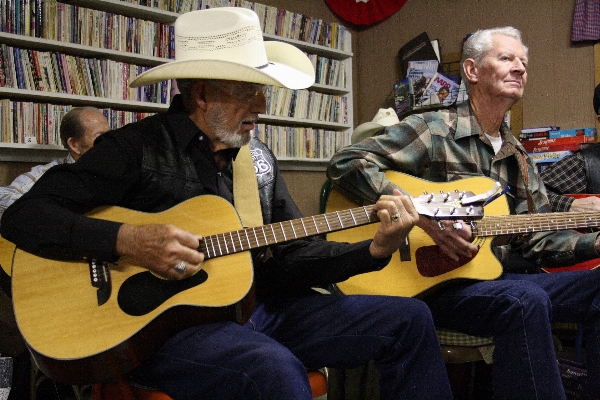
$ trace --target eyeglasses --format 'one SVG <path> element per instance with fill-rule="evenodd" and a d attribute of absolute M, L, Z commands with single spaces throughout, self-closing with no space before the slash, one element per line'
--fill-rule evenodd
<path fill-rule="evenodd" d="M 244 103 L 250 103 L 255 100 L 259 96 L 266 96 L 267 90 L 267 85 L 241 82 L 229 82 L 214 80 L 208 80 L 207 83 L 230 96 L 235 98 Z"/>

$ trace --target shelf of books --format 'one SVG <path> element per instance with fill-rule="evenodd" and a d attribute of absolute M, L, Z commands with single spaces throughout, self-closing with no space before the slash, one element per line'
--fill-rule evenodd
<path fill-rule="evenodd" d="M 41 104 L 73 106 L 89 105 L 106 109 L 106 113 L 134 113 L 135 118 L 166 110 L 170 99 L 170 81 L 132 90 L 127 84 L 145 70 L 168 61 L 174 57 L 172 24 L 180 13 L 203 8 L 234 6 L 251 8 L 259 15 L 266 40 L 281 40 L 297 46 L 305 52 L 315 67 L 317 77 L 315 85 L 308 90 L 295 91 L 277 88 L 269 89 L 267 114 L 259 116 L 265 140 L 280 158 L 294 161 L 283 163 L 293 168 L 312 169 L 319 163 L 324 164 L 337 149 L 350 143 L 350 132 L 352 128 L 352 68 L 351 35 L 343 26 L 253 2 L 238 0 L 189 0 L 175 2 L 168 0 L 13 0 L 0 16 L 0 99 L 10 100 L 13 113 L 21 103 L 34 108 Z M 61 143 L 43 142 L 48 135 L 15 134 L 29 126 L 39 126 L 16 119 L 8 123 L 3 115 L 0 149 L 0 160 L 29 161 L 33 159 L 45 161 L 54 157 Z M 278 151 L 285 146 L 277 145 L 272 126 L 300 135 L 293 142 L 305 140 L 296 153 Z M 315 146 L 308 142 L 323 140 L 331 135 L 338 136 L 333 145 L 318 144 L 318 152 L 299 150 Z M 15 149 L 28 149 L 27 157 L 21 157 Z M 125 115 L 115 120 L 132 120 Z M 301 132 L 305 131 L 314 130 L 309 136 Z M 37 148 L 39 155 L 30 155 Z"/>
<path fill-rule="evenodd" d="M 539 127 L 525 128 L 520 131 L 519 138 L 520 142 L 536 165 L 540 172 L 549 165 L 573 153 L 597 142 L 597 128 L 591 127 L 572 129 L 561 129 L 557 126 L 541 126 Z"/>

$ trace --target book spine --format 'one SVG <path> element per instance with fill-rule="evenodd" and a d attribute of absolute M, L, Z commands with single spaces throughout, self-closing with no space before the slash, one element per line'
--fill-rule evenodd
<path fill-rule="evenodd" d="M 574 137 L 552 138 L 547 138 L 535 140 L 527 140 L 521 142 L 522 146 L 529 152 L 540 152 L 539 148 L 547 148 L 551 150 L 540 150 L 543 151 L 570 150 L 575 150 L 583 143 L 595 143 L 596 141 L 595 137 L 591 136 L 572 136 Z"/>
<path fill-rule="evenodd" d="M 563 144 L 557 144 L 537 145 L 533 146 L 535 147 L 530 147 L 526 148 L 527 152 L 531 154 L 532 153 L 552 152 L 559 151 L 576 151 L 580 149 L 582 145 L 586 145 L 582 141 L 581 143 Z"/>
<path fill-rule="evenodd" d="M 561 128 L 557 126 L 541 126 L 539 127 L 529 128 L 521 129 L 520 133 L 526 133 L 539 132 L 553 130 L 558 130 Z"/>
<path fill-rule="evenodd" d="M 596 128 L 579 128 L 581 129 L 559 130 L 549 131 L 549 138 L 560 138 L 564 137 L 583 136 L 589 136 L 596 137 L 597 135 Z"/>
<path fill-rule="evenodd" d="M 529 156 L 535 164 L 542 162 L 556 162 L 569 155 L 573 153 L 573 151 L 564 150 L 562 151 L 555 151 L 535 153 L 530 153 Z"/>

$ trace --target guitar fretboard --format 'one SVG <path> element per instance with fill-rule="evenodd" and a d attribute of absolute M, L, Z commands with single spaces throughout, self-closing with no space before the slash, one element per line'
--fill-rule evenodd
<path fill-rule="evenodd" d="M 205 254 L 205 259 L 218 257 L 267 246 L 272 244 L 281 243 L 297 239 L 328 233 L 351 228 L 380 221 L 379 220 L 371 205 L 303 218 L 233 231 L 205 237 L 198 250 Z"/>
<path fill-rule="evenodd" d="M 591 211 L 589 212 L 563 212 L 519 215 L 493 216 L 485 217 L 477 223 L 473 233 L 476 236 L 492 236 L 519 233 L 529 233 L 547 231 L 553 231 L 569 229 L 578 229 L 596 227 L 600 226 L 600 212 Z"/>

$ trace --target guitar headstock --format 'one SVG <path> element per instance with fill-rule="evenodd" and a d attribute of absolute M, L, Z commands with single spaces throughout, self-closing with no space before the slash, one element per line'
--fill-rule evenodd
<path fill-rule="evenodd" d="M 442 192 L 435 194 L 426 193 L 420 196 L 411 198 L 418 213 L 423 216 L 438 219 L 469 219 L 467 220 L 481 219 L 484 215 L 483 201 L 472 202 L 473 198 L 479 197 L 471 192 Z"/>

